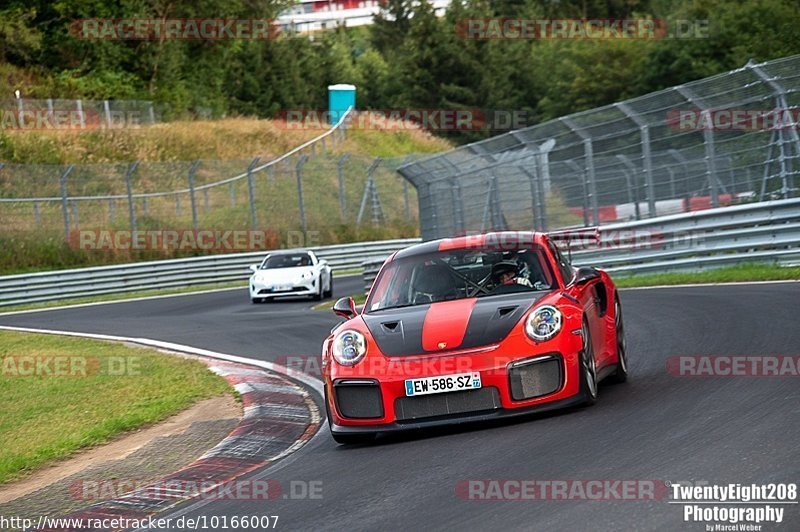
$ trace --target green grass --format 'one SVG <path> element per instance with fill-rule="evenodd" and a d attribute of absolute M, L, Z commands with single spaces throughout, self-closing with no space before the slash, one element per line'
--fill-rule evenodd
<path fill-rule="evenodd" d="M 640 287 L 668 285 L 718 283 L 781 280 L 800 280 L 800 267 L 783 267 L 771 264 L 764 264 L 748 263 L 734 266 L 695 272 L 681 272 L 637 275 L 629 276 L 615 276 L 614 281 L 619 288 Z"/>
<path fill-rule="evenodd" d="M 212 373 L 201 362 L 165 355 L 149 349 L 132 347 L 114 343 L 78 338 L 0 331 L 0 401 L 3 411 L 0 421 L 0 484 L 11 481 L 47 464 L 67 457 L 79 450 L 107 442 L 119 434 L 161 421 L 185 409 L 200 400 L 231 393 L 226 381 Z M 59 357 L 75 357 L 86 362 L 86 375 L 79 371 L 75 376 L 57 376 L 51 375 L 19 376 L 20 356 Z M 101 368 L 120 366 L 128 369 L 122 374 L 112 371 L 91 371 L 98 363 Z"/>

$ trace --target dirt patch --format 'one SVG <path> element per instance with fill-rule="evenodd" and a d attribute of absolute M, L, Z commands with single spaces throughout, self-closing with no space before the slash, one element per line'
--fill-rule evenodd
<path fill-rule="evenodd" d="M 105 462 L 122 460 L 150 443 L 157 438 L 164 438 L 185 433 L 193 424 L 226 420 L 238 420 L 242 414 L 242 407 L 233 397 L 228 395 L 201 401 L 188 409 L 160 423 L 123 435 L 107 444 L 83 451 L 70 458 L 39 470 L 22 479 L 0 486 L 0 504 L 6 503 L 42 489 L 68 477 L 75 475 L 88 468 Z M 193 454 L 186 457 L 186 464 L 197 457 Z"/>

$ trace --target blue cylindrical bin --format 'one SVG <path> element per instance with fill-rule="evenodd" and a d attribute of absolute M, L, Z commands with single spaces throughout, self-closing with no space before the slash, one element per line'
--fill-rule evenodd
<path fill-rule="evenodd" d="M 329 122 L 331 126 L 335 125 L 349 108 L 355 108 L 356 100 L 356 86 L 349 84 L 337 84 L 328 86 L 329 96 Z"/>

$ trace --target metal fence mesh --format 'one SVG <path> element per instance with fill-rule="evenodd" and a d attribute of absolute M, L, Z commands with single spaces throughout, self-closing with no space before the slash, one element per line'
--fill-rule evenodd
<path fill-rule="evenodd" d="M 401 166 L 398 171 L 418 190 L 421 233 L 424 240 L 493 229 L 554 229 L 637 219 L 745 202 L 795 197 L 800 186 L 800 138 L 798 134 L 798 113 L 800 109 L 800 55 L 760 64 L 749 63 L 741 69 L 604 107 L 578 113 L 505 134 Z M 734 111 L 741 113 L 738 123 L 723 122 Z"/>

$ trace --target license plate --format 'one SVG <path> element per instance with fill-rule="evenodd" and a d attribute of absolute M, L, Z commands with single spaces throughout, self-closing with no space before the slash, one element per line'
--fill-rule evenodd
<path fill-rule="evenodd" d="M 279 286 L 275 286 L 274 290 L 277 291 L 288 291 L 292 289 L 292 286 L 290 285 L 277 285 Z"/>
<path fill-rule="evenodd" d="M 466 373 L 405 380 L 406 396 L 416 396 L 481 388 L 481 380 L 479 371 L 472 373 Z"/>

